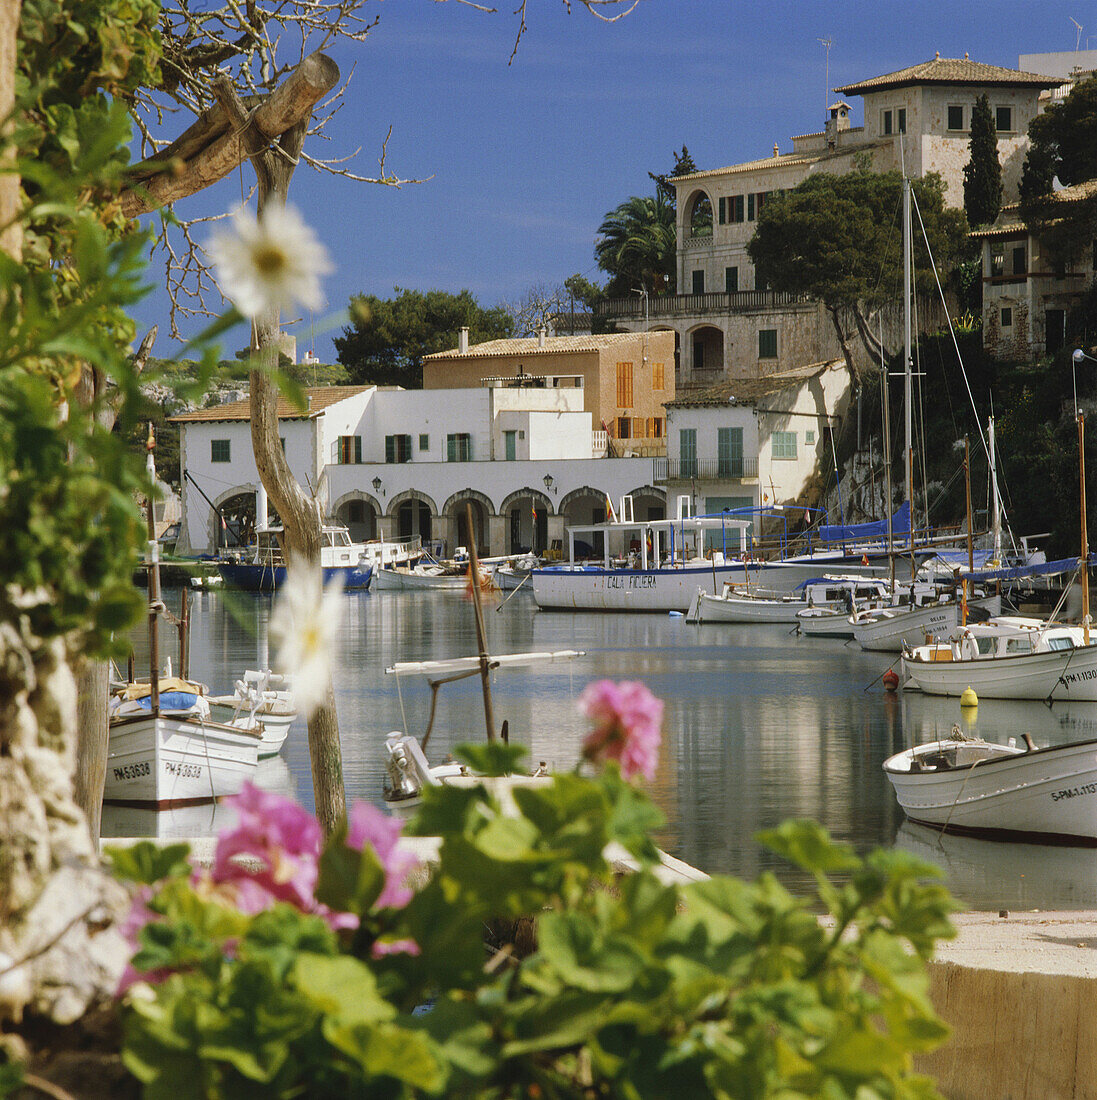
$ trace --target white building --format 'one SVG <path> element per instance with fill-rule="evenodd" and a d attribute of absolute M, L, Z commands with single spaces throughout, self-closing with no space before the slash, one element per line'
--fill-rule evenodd
<path fill-rule="evenodd" d="M 605 516 L 606 502 L 631 493 L 638 517 L 659 518 L 665 514 L 665 493 L 654 485 L 653 458 L 605 458 L 605 433 L 594 430 L 581 385 L 545 386 L 540 378 L 524 384 L 509 378 L 478 387 L 409 391 L 371 386 L 327 387 L 305 390 L 309 407 L 302 412 L 280 398 L 278 416 L 285 455 L 298 482 L 312 491 L 323 514 L 347 525 L 355 539 L 419 536 L 445 554 L 468 542 L 466 501 L 472 505 L 474 543 L 485 556 L 544 549 L 571 524 L 598 522 Z M 183 523 L 179 545 L 180 553 L 211 554 L 235 540 L 249 541 L 251 527 L 268 511 L 251 449 L 249 402 L 245 400 L 179 415 Z"/>
<path fill-rule="evenodd" d="M 755 379 L 731 379 L 705 390 L 680 396 L 668 405 L 668 455 L 657 475 L 671 499 L 690 494 L 695 514 L 715 513 L 728 509 L 804 505 L 803 496 L 817 470 L 831 466 L 832 446 L 850 402 L 850 378 L 843 360 L 838 359 Z"/>

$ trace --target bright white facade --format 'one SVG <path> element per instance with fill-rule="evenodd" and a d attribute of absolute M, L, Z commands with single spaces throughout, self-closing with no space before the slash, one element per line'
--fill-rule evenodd
<path fill-rule="evenodd" d="M 734 508 L 764 508 L 776 505 L 803 505 L 802 497 L 817 469 L 830 466 L 832 433 L 836 436 L 851 400 L 849 373 L 842 359 L 754 379 L 736 379 L 678 399 L 668 406 L 668 455 L 660 477 L 670 499 L 689 493 L 695 514 L 710 514 Z M 799 510 L 791 518 L 798 520 L 802 514 Z"/>
<path fill-rule="evenodd" d="M 302 413 L 283 402 L 279 408 L 280 431 L 289 465 L 299 483 L 313 490 L 322 515 L 346 524 L 355 539 L 418 536 L 444 554 L 468 543 L 467 502 L 473 505 L 473 537 L 482 554 L 498 555 L 548 547 L 553 539 L 562 539 L 566 524 L 596 522 L 604 517 L 606 502 L 631 493 L 639 515 L 659 519 L 665 508 L 663 491 L 654 486 L 653 458 L 604 458 L 604 432 L 594 432 L 581 387 L 498 386 L 412 391 L 373 387 L 328 387 L 306 391 L 311 407 Z M 248 522 L 222 523 L 226 514 L 262 523 L 266 505 L 252 453 L 248 401 L 242 401 L 180 415 L 183 525 L 178 548 L 184 553 L 215 554 L 240 527 L 245 542 L 249 534 Z"/>

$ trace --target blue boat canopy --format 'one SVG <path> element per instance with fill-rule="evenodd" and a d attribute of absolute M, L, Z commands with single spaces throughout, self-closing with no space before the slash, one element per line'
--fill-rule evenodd
<path fill-rule="evenodd" d="M 879 520 L 868 523 L 847 525 L 821 525 L 818 529 L 818 538 L 825 542 L 841 542 L 886 539 L 888 532 L 887 520 Z M 910 502 L 906 500 L 894 514 L 891 522 L 893 536 L 908 536 L 911 530 L 911 509 Z"/>

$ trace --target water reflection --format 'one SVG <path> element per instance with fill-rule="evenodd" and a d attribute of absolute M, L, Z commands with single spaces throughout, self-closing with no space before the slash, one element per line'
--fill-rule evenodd
<path fill-rule="evenodd" d="M 704 870 L 751 877 L 770 869 L 795 889 L 810 886 L 810 880 L 768 853 L 752 837 L 790 817 L 811 817 L 861 851 L 903 840 L 910 830 L 880 767 L 885 758 L 909 744 L 947 734 L 955 722 L 991 740 L 1021 739 L 1027 730 L 1040 745 L 1097 736 L 1097 704 L 986 702 L 964 716 L 956 699 L 883 691 L 879 681 L 892 655 L 866 653 L 837 639 L 797 637 L 782 625 L 689 624 L 668 616 L 538 612 L 524 592 L 483 613 L 489 653 L 572 648 L 587 654 L 568 663 L 499 670 L 491 677 L 496 724 L 508 720 L 512 740 L 560 771 L 574 767 L 586 729 L 575 702 L 586 683 L 602 677 L 641 679 L 666 702 L 665 739 L 652 794 L 667 820 L 657 839 L 670 853 Z M 384 669 L 399 661 L 449 658 L 477 653 L 473 609 L 458 593 L 347 593 L 336 645 L 335 678 L 347 799 L 380 800 L 384 771 L 383 741 L 390 729 L 422 734 L 428 722 L 431 695 L 424 678 L 386 676 Z M 1069 865 L 1070 855 L 1055 851 L 1043 865 L 1029 846 L 998 846 L 969 841 L 971 872 L 960 858 L 946 860 L 946 872 L 969 904 L 1014 908 L 1051 908 L 1093 904 L 1086 864 L 1077 883 L 1049 871 L 1058 859 Z M 227 692 L 244 670 L 267 665 L 270 597 L 212 591 L 192 600 L 191 676 Z M 441 761 L 457 743 L 484 737 L 484 710 L 478 678 L 442 686 L 430 746 L 430 758 Z M 277 762 L 288 773 L 267 777 L 311 809 L 314 804 L 305 724 L 297 721 Z M 207 808 L 181 824 L 104 814 L 104 827 L 136 834 L 178 828 L 200 836 L 217 831 L 223 819 Z M 1025 872 L 1000 849 L 1025 848 Z M 143 630 L 134 634 L 139 669 L 147 652 Z M 179 666 L 173 638 L 164 635 L 165 650 Z M 178 591 L 167 593 L 172 608 L 178 607 Z"/>

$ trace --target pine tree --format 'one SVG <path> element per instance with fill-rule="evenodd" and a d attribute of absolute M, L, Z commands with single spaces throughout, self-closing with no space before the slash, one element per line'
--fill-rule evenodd
<path fill-rule="evenodd" d="M 998 156 L 996 127 L 987 95 L 983 94 L 976 101 L 971 118 L 969 161 L 964 170 L 964 205 L 970 226 L 975 227 L 992 223 L 1000 212 L 1002 197 L 1001 165 Z"/>

